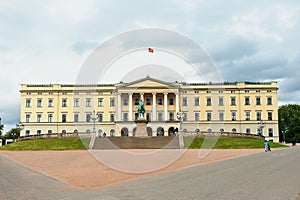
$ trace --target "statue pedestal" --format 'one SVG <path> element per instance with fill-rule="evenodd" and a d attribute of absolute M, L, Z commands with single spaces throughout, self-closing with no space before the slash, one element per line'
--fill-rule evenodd
<path fill-rule="evenodd" d="M 136 131 L 135 136 L 138 137 L 146 137 L 148 136 L 147 131 L 146 124 L 147 126 L 147 120 L 143 118 L 138 118 L 136 122 Z"/>

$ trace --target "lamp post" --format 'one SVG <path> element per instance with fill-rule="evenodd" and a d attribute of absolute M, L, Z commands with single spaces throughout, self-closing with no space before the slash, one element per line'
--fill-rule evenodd
<path fill-rule="evenodd" d="M 24 128 L 24 126 L 21 122 L 18 124 L 16 124 L 16 130 L 17 128 L 20 132 L 21 134 L 21 132 Z M 15 136 L 18 134 L 16 133 L 12 133 L 13 139 L 14 143 L 15 141 Z"/>
<path fill-rule="evenodd" d="M 176 117 L 180 122 L 179 130 L 181 131 L 182 129 L 182 121 L 183 121 L 185 117 L 185 113 L 181 112 L 181 109 L 180 111 L 176 113 Z"/>
<path fill-rule="evenodd" d="M 258 128 L 260 132 L 259 134 L 262 136 L 263 136 L 263 130 L 265 127 L 265 123 L 261 120 L 258 124 Z"/>
<path fill-rule="evenodd" d="M 95 129 L 96 124 L 96 120 L 99 118 L 96 116 L 96 113 L 94 109 L 93 111 L 93 115 L 92 119 L 93 123 L 93 132 L 96 132 L 96 127 Z"/>
<path fill-rule="evenodd" d="M 0 119 L 0 137 L 2 134 L 2 130 L 3 126 L 1 122 L 1 116 Z"/>

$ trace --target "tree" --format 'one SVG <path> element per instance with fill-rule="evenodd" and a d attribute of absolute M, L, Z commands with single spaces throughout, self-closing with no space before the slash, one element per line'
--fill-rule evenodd
<path fill-rule="evenodd" d="M 2 136 L 2 132 L 4 128 L 4 126 L 1 122 L 1 117 L 0 119 L 0 136 Z"/>
<path fill-rule="evenodd" d="M 294 104 L 287 104 L 289 105 L 280 106 L 278 112 L 279 127 L 279 131 L 280 141 L 285 141 L 289 143 L 294 136 L 299 142 L 300 140 L 300 105 Z"/>
<path fill-rule="evenodd" d="M 12 128 L 11 130 L 7 132 L 4 136 L 4 139 L 16 139 L 20 137 L 20 130 L 17 128 Z"/>

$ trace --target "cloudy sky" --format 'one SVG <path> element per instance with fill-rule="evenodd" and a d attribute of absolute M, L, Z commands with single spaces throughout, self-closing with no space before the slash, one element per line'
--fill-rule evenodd
<path fill-rule="evenodd" d="M 161 28 L 175 31 L 190 38 L 203 47 L 215 64 L 223 80 L 230 81 L 279 81 L 279 104 L 300 103 L 300 39 L 300 2 L 291 0 L 282 1 L 276 0 L 254 0 L 250 1 L 230 0 L 226 1 L 210 0 L 189 0 L 185 1 L 175 0 L 160 1 L 156 0 L 123 1 L 119 0 L 107 0 L 95 1 L 91 0 L 79 1 L 74 0 L 66 1 L 62 0 L 52 1 L 34 1 L 0 0 L 0 115 L 7 131 L 19 121 L 20 94 L 19 96 L 20 83 L 74 83 L 83 65 L 93 50 L 104 42 L 117 35 L 128 31 L 145 28 Z M 193 77 L 187 76 L 185 79 L 194 81 Z"/>

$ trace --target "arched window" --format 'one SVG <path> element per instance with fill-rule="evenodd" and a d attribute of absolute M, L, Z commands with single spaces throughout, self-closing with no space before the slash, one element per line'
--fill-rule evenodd
<path fill-rule="evenodd" d="M 211 131 L 213 130 L 209 128 L 207 131 L 209 133 L 213 132 Z"/>
<path fill-rule="evenodd" d="M 66 134 L 66 130 L 62 130 L 62 133 L 65 134 Z"/>
<path fill-rule="evenodd" d="M 168 131 L 168 135 L 171 136 L 175 136 L 176 135 L 175 128 L 174 127 L 170 127 Z"/>
<path fill-rule="evenodd" d="M 237 131 L 234 127 L 232 130 L 232 133 L 236 133 Z"/>
<path fill-rule="evenodd" d="M 121 129 L 121 136 L 128 136 L 128 129 L 125 127 Z"/>
<path fill-rule="evenodd" d="M 90 132 L 89 128 L 88 130 L 87 128 L 86 133 L 89 134 Z"/>
<path fill-rule="evenodd" d="M 147 127 L 146 130 L 147 130 L 147 134 L 148 136 L 152 136 L 152 128 L 151 127 Z"/>
<path fill-rule="evenodd" d="M 223 132 L 224 134 L 224 129 L 222 127 L 220 130 L 221 135 Z"/>
<path fill-rule="evenodd" d="M 157 130 L 157 136 L 164 136 L 164 129 L 161 127 L 160 126 Z"/>
<path fill-rule="evenodd" d="M 111 129 L 110 132 L 110 136 L 113 137 L 115 136 L 115 132 L 114 129 Z"/>
<path fill-rule="evenodd" d="M 100 128 L 98 131 L 98 137 L 103 137 L 103 132 Z"/>

